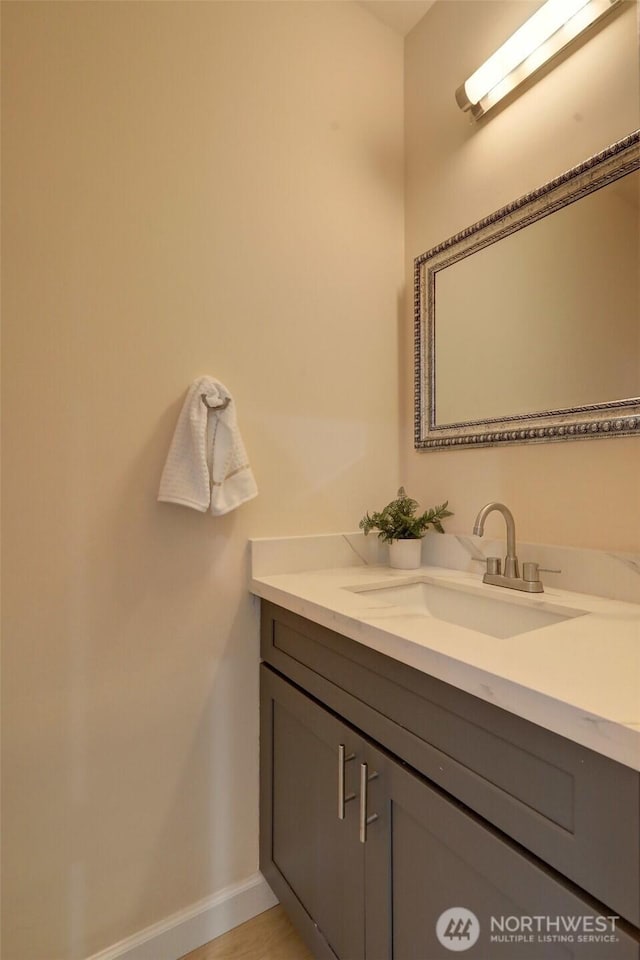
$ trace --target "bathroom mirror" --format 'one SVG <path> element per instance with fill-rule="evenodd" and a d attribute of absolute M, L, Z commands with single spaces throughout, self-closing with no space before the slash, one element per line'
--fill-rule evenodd
<path fill-rule="evenodd" d="M 415 447 L 428 449 L 548 441 L 640 434 L 640 130 L 417 258 L 415 264 Z"/>

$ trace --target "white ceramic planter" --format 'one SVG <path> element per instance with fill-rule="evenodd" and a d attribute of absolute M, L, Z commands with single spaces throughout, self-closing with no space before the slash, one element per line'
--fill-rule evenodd
<path fill-rule="evenodd" d="M 421 566 L 421 557 L 422 539 L 409 539 L 407 540 L 393 540 L 389 545 L 389 562 L 391 567 L 399 569 L 415 569 Z"/>

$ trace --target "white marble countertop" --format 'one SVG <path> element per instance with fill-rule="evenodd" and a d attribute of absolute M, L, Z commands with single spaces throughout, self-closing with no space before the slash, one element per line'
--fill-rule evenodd
<path fill-rule="evenodd" d="M 393 570 L 387 567 L 368 565 L 254 576 L 249 589 L 255 594 L 397 660 L 622 763 L 640 771 L 640 605 L 562 590 L 545 585 L 544 594 L 530 595 L 482 584 L 482 575 L 428 565 L 416 571 Z M 401 583 L 419 578 L 461 591 L 541 609 L 565 607 L 585 614 L 504 639 L 436 619 L 427 614 L 388 605 L 374 594 L 351 592 L 391 581 Z"/>

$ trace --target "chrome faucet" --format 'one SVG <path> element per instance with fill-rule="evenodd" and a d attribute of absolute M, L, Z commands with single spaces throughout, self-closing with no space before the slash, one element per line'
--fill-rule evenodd
<path fill-rule="evenodd" d="M 483 536 L 486 517 L 492 512 L 497 511 L 501 513 L 505 517 L 507 532 L 507 554 L 505 558 L 505 562 L 504 577 L 513 578 L 519 578 L 519 568 L 515 542 L 516 538 L 515 533 L 515 523 L 514 518 L 511 512 L 504 504 L 497 502 L 489 502 L 479 512 L 474 523 L 473 533 L 478 536 Z"/>
<path fill-rule="evenodd" d="M 520 578 L 519 565 L 516 550 L 515 522 L 512 513 L 504 504 L 497 502 L 489 502 L 479 511 L 474 524 L 473 533 L 478 536 L 483 536 L 486 518 L 491 512 L 498 511 L 504 516 L 507 530 L 507 551 L 502 572 L 501 559 L 497 557 L 487 557 L 487 568 L 483 578 L 484 583 L 505 587 L 531 593 L 541 593 L 544 588 L 539 576 L 540 568 L 538 563 L 530 562 L 523 563 L 523 576 Z M 557 570 L 547 572 L 562 572 Z"/>

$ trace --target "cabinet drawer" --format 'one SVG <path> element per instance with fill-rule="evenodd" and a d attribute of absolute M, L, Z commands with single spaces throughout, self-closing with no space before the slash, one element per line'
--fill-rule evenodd
<path fill-rule="evenodd" d="M 424 775 L 632 923 L 640 926 L 640 777 L 635 771 L 288 611 L 263 601 L 261 640 L 264 659 Z"/>

